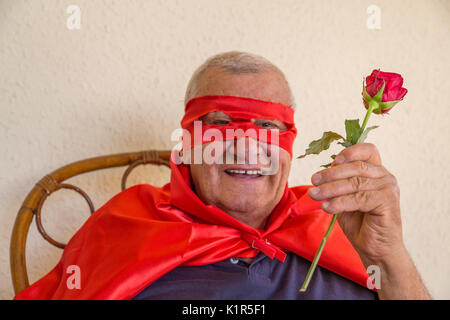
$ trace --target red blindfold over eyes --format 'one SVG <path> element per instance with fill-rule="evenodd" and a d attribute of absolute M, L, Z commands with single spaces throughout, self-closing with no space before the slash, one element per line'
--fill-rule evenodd
<path fill-rule="evenodd" d="M 276 145 L 288 152 L 292 159 L 292 151 L 293 143 L 297 133 L 294 122 L 294 109 L 282 104 L 249 98 L 229 96 L 212 95 L 193 98 L 187 102 L 185 109 L 185 114 L 181 122 L 181 127 L 189 132 L 191 137 L 190 144 L 183 140 L 183 148 L 210 142 L 214 140 L 226 140 L 237 139 L 244 136 L 250 137 L 256 140 Z M 199 121 L 203 116 L 216 111 L 221 111 L 231 117 L 231 121 L 227 121 L 222 124 L 209 124 L 201 123 L 201 133 L 198 129 L 194 130 L 194 122 Z M 284 124 L 286 130 L 271 130 L 265 129 L 253 122 L 252 119 L 278 120 Z M 221 135 L 213 134 L 214 138 L 208 133 L 208 129 L 220 130 Z"/>

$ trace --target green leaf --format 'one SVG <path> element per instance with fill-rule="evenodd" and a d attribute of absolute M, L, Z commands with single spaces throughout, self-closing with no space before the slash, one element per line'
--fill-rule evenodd
<path fill-rule="evenodd" d="M 338 142 L 338 144 L 340 144 L 344 146 L 344 147 L 348 147 L 352 145 L 354 145 L 349 141 L 345 140 L 344 142 Z"/>
<path fill-rule="evenodd" d="M 308 155 L 313 154 L 318 154 L 323 151 L 328 149 L 331 143 L 335 140 L 344 139 L 342 136 L 337 133 L 330 131 L 326 131 L 328 132 L 324 132 L 321 138 L 317 140 L 312 141 L 309 145 L 309 146 L 306 150 L 304 155 L 297 157 L 297 159 L 303 158 Z"/>
<path fill-rule="evenodd" d="M 332 165 L 332 162 L 329 163 L 325 165 L 321 165 L 320 167 L 328 168 L 329 167 Z M 333 160 L 335 159 L 337 155 L 335 154 L 334 154 L 330 156 Z"/>
<path fill-rule="evenodd" d="M 345 120 L 346 137 L 346 141 L 351 143 L 352 145 L 357 143 L 358 140 L 362 132 L 359 123 L 359 119 L 354 119 L 356 120 Z"/>
<path fill-rule="evenodd" d="M 378 126 L 374 126 L 366 128 L 359 138 L 357 142 L 358 143 L 362 143 L 367 138 L 368 132 L 374 129 L 380 127 Z"/>

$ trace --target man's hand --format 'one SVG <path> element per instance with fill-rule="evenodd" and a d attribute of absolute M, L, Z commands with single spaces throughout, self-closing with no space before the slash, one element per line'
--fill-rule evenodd
<path fill-rule="evenodd" d="M 381 165 L 381 158 L 374 144 L 360 143 L 349 147 L 340 152 L 330 168 L 320 171 L 312 176 L 312 183 L 318 187 L 319 193 L 314 194 L 314 188 L 309 189 L 309 196 L 315 200 L 328 200 L 328 206 L 324 202 L 321 207 L 325 212 L 338 214 L 338 221 L 345 234 L 363 259 L 377 260 L 381 258 L 388 257 L 403 248 L 402 233 L 400 213 L 400 193 L 396 178 Z M 341 156 L 344 162 L 337 164 Z"/>
<path fill-rule="evenodd" d="M 380 298 L 388 298 L 397 299 L 406 298 L 419 299 L 430 298 L 403 243 L 400 210 L 400 193 L 396 178 L 381 163 L 381 158 L 377 149 L 372 143 L 359 143 L 345 149 L 339 153 L 331 167 L 318 172 L 312 176 L 312 182 L 317 188 L 310 188 L 308 192 L 311 198 L 315 200 L 328 200 L 322 204 L 322 209 L 329 213 L 338 214 L 337 220 L 343 231 L 360 256 L 364 266 L 377 265 L 381 270 L 381 289 L 378 290 Z"/>

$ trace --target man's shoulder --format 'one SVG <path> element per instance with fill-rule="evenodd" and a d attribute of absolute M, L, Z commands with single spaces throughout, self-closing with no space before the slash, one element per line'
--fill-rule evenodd
<path fill-rule="evenodd" d="M 118 193 L 111 198 L 100 208 L 95 213 L 102 213 L 114 211 L 135 212 L 148 211 L 155 207 L 157 203 L 170 201 L 170 185 L 166 185 L 162 187 L 158 187 L 148 184 L 139 184 L 128 188 Z"/>
<path fill-rule="evenodd" d="M 139 184 L 128 188 L 120 192 L 114 196 L 111 200 L 116 198 L 120 199 L 130 197 L 134 197 L 138 198 L 145 197 L 149 197 L 153 199 L 158 200 L 166 199 L 170 198 L 170 184 L 167 184 L 161 187 L 154 186 L 150 184 Z"/>

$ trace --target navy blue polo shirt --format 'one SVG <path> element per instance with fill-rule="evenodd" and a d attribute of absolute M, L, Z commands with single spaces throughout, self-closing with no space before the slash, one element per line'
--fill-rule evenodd
<path fill-rule="evenodd" d="M 284 263 L 276 259 L 271 259 L 260 252 L 250 264 L 238 258 L 233 258 L 209 265 L 199 266 L 182 266 L 176 268 L 155 281 L 139 293 L 134 299 L 141 300 L 241 300 L 265 300 L 274 299 L 281 300 L 324 299 L 354 299 L 371 300 L 378 299 L 378 294 L 354 282 L 318 266 L 306 292 L 299 292 L 300 289 L 311 263 L 305 259 L 289 252 Z"/>

